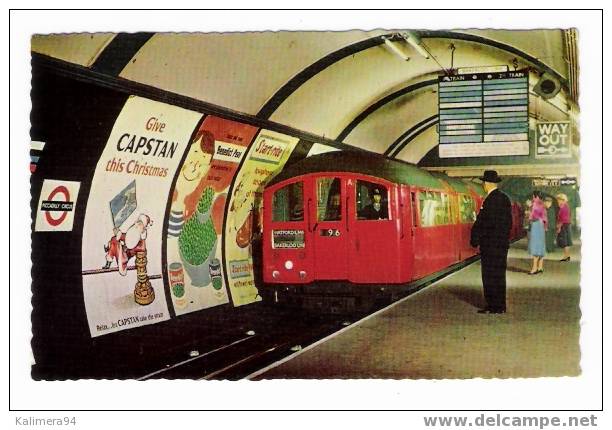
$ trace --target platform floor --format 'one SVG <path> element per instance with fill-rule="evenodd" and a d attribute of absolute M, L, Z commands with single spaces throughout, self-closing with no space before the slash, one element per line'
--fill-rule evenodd
<path fill-rule="evenodd" d="M 573 246 L 571 262 L 559 262 L 561 251 L 546 255 L 543 275 L 527 276 L 531 261 L 526 249 L 528 243 L 524 239 L 513 244 L 509 253 L 507 279 L 507 313 L 502 315 L 476 314 L 477 309 L 483 306 L 479 261 L 374 315 L 350 326 L 344 330 L 292 356 L 289 360 L 274 365 L 251 379 L 290 378 L 426 378 L 431 379 L 454 378 L 501 378 L 555 376 L 574 376 L 580 373 L 580 349 L 579 345 L 580 321 L 580 244 Z"/>

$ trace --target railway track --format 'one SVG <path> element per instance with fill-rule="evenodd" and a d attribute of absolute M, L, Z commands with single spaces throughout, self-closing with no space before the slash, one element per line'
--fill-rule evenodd
<path fill-rule="evenodd" d="M 316 315 L 302 311 L 297 311 L 283 314 L 285 326 L 281 330 L 277 325 L 276 330 L 251 331 L 237 335 L 226 343 L 207 347 L 205 351 L 194 350 L 184 354 L 188 357 L 136 378 L 140 380 L 165 379 L 222 380 L 257 379 L 261 370 L 281 360 L 285 360 L 292 355 L 338 331 L 388 307 L 414 293 L 478 260 L 478 255 L 434 275 L 405 286 L 404 294 L 391 304 L 381 305 L 369 312 L 354 313 L 349 315 Z"/>

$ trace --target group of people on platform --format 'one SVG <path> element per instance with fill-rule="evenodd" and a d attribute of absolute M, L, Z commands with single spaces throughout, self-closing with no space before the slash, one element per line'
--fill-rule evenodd
<path fill-rule="evenodd" d="M 554 251 L 555 245 L 564 250 L 563 258 L 559 261 L 570 262 L 569 248 L 572 244 L 571 231 L 571 215 L 567 196 L 562 193 L 556 194 L 559 211 L 555 210 L 552 197 L 544 198 L 541 192 L 534 191 L 531 199 L 526 202 L 525 220 L 528 231 L 528 250 L 533 259 L 530 275 L 542 274 L 544 270 L 544 257 L 546 253 Z"/>
<path fill-rule="evenodd" d="M 496 171 L 487 170 L 481 178 L 487 196 L 472 228 L 470 242 L 472 246 L 480 248 L 482 280 L 486 307 L 477 311 L 483 314 L 502 314 L 506 312 L 506 273 L 510 231 L 512 224 L 512 215 L 511 202 L 508 196 L 496 187 L 501 180 Z M 570 262 L 569 248 L 572 244 L 570 229 L 571 225 L 571 216 L 567 196 L 562 193 L 556 195 L 559 209 L 555 215 L 552 197 L 544 198 L 539 191 L 534 191 L 525 215 L 528 222 L 529 238 L 528 250 L 533 259 L 530 275 L 543 274 L 543 263 L 547 248 L 547 231 L 549 231 L 549 251 L 554 250 L 554 241 L 564 251 L 562 262 Z"/>

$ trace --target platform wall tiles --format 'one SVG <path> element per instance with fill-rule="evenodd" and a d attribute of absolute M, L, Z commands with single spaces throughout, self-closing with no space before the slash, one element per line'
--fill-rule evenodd
<path fill-rule="evenodd" d="M 233 184 L 225 228 L 225 269 L 228 275 L 230 292 L 234 306 L 239 306 L 262 300 L 256 287 L 253 269 L 253 244 L 254 234 L 261 229 L 260 223 L 262 218 L 260 214 L 263 188 L 275 175 L 281 171 L 300 139 L 265 129 L 260 131 L 248 152 L 245 160 Z"/>
<path fill-rule="evenodd" d="M 91 337 L 167 320 L 169 316 L 162 273 L 162 244 L 164 220 L 172 182 L 180 162 L 189 146 L 191 137 L 203 114 L 130 95 L 115 123 L 95 170 L 88 199 L 83 229 L 82 252 L 82 274 L 84 299 Z"/>
<path fill-rule="evenodd" d="M 229 299 L 223 275 L 222 254 L 222 234 L 228 189 L 245 154 L 257 131 L 255 127 L 208 115 L 195 133 L 186 157 L 179 171 L 172 194 L 172 201 L 168 220 L 166 246 L 166 259 L 172 302 L 176 316 L 228 303 Z"/>

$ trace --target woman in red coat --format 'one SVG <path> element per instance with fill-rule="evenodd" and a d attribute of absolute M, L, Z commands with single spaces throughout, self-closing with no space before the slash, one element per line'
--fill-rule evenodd
<path fill-rule="evenodd" d="M 564 254 L 564 258 L 559 261 L 569 262 L 570 258 L 569 247 L 572 246 L 572 241 L 570 228 L 571 226 L 571 215 L 567 196 L 560 192 L 556 197 L 559 206 L 559 210 L 557 216 L 557 245 L 561 248 L 563 248 Z"/>

